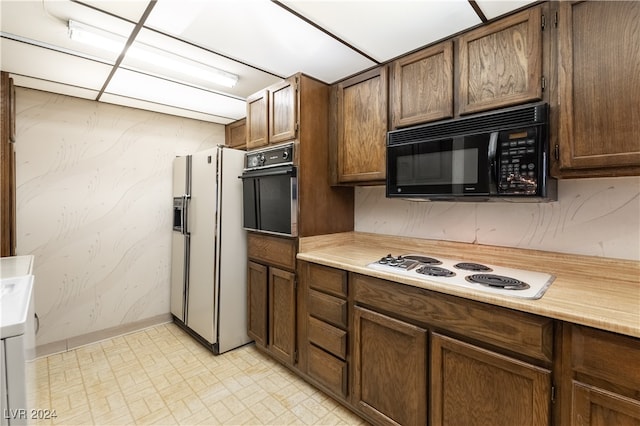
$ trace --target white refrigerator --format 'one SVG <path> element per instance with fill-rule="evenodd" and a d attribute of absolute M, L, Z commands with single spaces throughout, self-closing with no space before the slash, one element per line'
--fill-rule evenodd
<path fill-rule="evenodd" d="M 173 166 L 173 220 L 170 309 L 176 323 L 184 328 L 195 338 L 218 355 L 252 341 L 247 335 L 246 292 L 246 233 L 242 225 L 242 181 L 238 178 L 242 173 L 245 152 L 220 146 L 187 156 L 175 158 Z"/>

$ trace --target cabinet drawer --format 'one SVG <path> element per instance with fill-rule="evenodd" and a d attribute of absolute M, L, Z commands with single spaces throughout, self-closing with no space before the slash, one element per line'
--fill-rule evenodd
<path fill-rule="evenodd" d="M 345 300 L 310 289 L 308 295 L 308 310 L 309 314 L 317 318 L 346 329 L 348 324 L 347 315 L 347 302 Z"/>
<path fill-rule="evenodd" d="M 318 348 L 312 344 L 308 344 L 308 349 L 309 356 L 308 365 L 308 374 L 315 379 L 337 394 L 343 396 L 347 396 L 347 365 L 345 361 L 340 360 Z"/>
<path fill-rule="evenodd" d="M 296 263 L 296 240 L 283 237 L 279 237 L 262 234 L 258 234 L 249 232 L 247 239 L 248 245 L 247 249 L 249 258 L 255 260 L 261 261 L 268 264 L 278 266 L 288 270 L 294 271 Z"/>
<path fill-rule="evenodd" d="M 640 389 L 640 368 L 629 368 L 629 366 L 640 366 L 640 339 L 619 335 L 612 333 L 581 326 L 572 325 L 572 366 L 574 371 L 598 378 L 633 389 Z"/>
<path fill-rule="evenodd" d="M 312 264 L 308 264 L 307 275 L 307 281 L 310 288 L 316 289 L 336 296 L 347 297 L 347 275 L 346 271 L 336 269 L 320 265 Z"/>
<path fill-rule="evenodd" d="M 312 317 L 308 317 L 308 337 L 309 341 L 338 357 L 344 360 L 346 359 L 347 336 L 347 332 Z"/>
<path fill-rule="evenodd" d="M 547 318 L 430 291 L 358 274 L 353 274 L 349 279 L 356 304 L 371 307 L 383 312 L 391 312 L 396 316 L 435 328 L 440 328 L 513 352 L 533 357 L 548 363 L 552 362 L 553 342 L 553 320 Z"/>

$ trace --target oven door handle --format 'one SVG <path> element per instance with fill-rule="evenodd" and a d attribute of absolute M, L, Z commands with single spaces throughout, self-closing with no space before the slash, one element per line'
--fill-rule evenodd
<path fill-rule="evenodd" d="M 256 178 L 270 176 L 274 176 L 289 175 L 296 178 L 296 167 L 290 167 L 286 169 L 278 169 L 256 170 L 248 171 L 243 173 L 239 178 L 244 179 Z"/>

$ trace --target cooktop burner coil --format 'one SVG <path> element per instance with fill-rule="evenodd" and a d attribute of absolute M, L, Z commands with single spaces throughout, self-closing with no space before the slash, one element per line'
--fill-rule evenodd
<path fill-rule="evenodd" d="M 501 288 L 508 290 L 525 290 L 531 287 L 528 284 L 514 278 L 491 274 L 473 274 L 465 277 L 468 282 L 475 283 L 491 287 Z"/>
<path fill-rule="evenodd" d="M 417 261 L 423 264 L 430 265 L 439 265 L 443 263 L 439 260 L 431 257 L 415 255 L 407 255 L 402 257 L 404 258 L 404 259 Z"/>
<path fill-rule="evenodd" d="M 422 266 L 415 271 L 421 274 L 432 276 L 443 277 L 452 277 L 456 275 L 455 273 L 445 268 L 434 266 Z"/>
<path fill-rule="evenodd" d="M 464 270 L 478 272 L 491 272 L 494 270 L 493 269 L 485 265 L 479 264 L 480 263 L 466 262 L 462 262 L 455 264 L 454 267 Z"/>

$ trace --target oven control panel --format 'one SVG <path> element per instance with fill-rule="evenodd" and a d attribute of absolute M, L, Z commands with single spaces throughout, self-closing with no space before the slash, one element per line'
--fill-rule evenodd
<path fill-rule="evenodd" d="M 251 170 L 277 166 L 291 164 L 293 164 L 294 156 L 294 143 L 288 143 L 290 144 L 281 145 L 264 149 L 252 151 L 245 154 L 245 170 Z"/>

